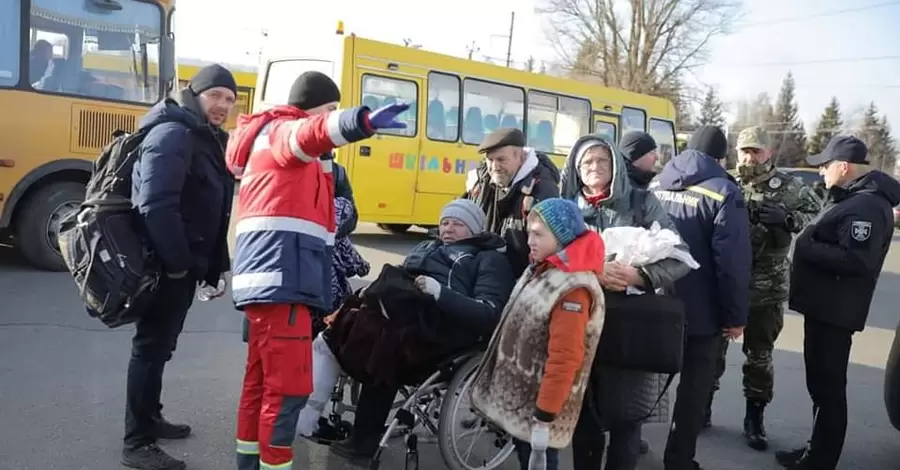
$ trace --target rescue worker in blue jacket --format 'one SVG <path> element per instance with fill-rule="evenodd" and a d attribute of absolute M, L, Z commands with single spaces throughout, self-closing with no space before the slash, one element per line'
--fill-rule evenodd
<path fill-rule="evenodd" d="M 153 303 L 146 315 L 137 322 L 128 369 L 124 448 L 121 462 L 128 467 L 149 470 L 177 470 L 185 468 L 185 463 L 170 456 L 156 445 L 157 439 L 186 438 L 192 430 L 188 425 L 170 423 L 162 417 L 160 399 L 164 366 L 172 356 L 198 283 L 218 287 L 220 277 L 230 266 L 226 237 L 234 192 L 233 179 L 226 169 L 224 151 L 228 134 L 221 128 L 234 105 L 236 97 L 236 83 L 231 73 L 220 65 L 210 65 L 200 70 L 176 99 L 168 99 L 153 107 L 142 120 L 141 128 L 151 128 L 140 146 L 140 159 L 133 169 L 132 200 L 149 246 L 159 258 L 165 273 Z M 225 290 L 217 290 L 212 296 L 221 296 Z"/>
<path fill-rule="evenodd" d="M 675 291 L 685 304 L 687 327 L 682 370 L 675 403 L 672 424 L 664 455 L 665 470 L 696 470 L 700 468 L 695 460 L 696 442 L 705 418 L 705 407 L 714 382 L 717 355 L 723 340 L 732 340 L 741 336 L 748 317 L 751 258 L 748 214 L 739 186 L 719 163 L 726 157 L 728 146 L 725 134 L 715 126 L 703 126 L 694 133 L 685 151 L 668 162 L 651 188 L 676 226 L 680 235 L 688 245 L 692 256 L 701 266 L 675 282 Z"/>
<path fill-rule="evenodd" d="M 876 285 L 894 234 L 892 207 L 900 203 L 900 184 L 891 176 L 869 166 L 867 145 L 855 137 L 838 135 L 832 138 L 822 153 L 808 158 L 807 163 L 818 168 L 831 195 L 823 210 L 797 236 L 794 248 L 790 283 L 789 308 L 804 316 L 804 358 L 807 388 L 814 405 L 814 422 L 811 436 L 806 446 L 793 451 L 775 453 L 781 466 L 795 470 L 832 470 L 836 468 L 845 440 L 848 416 L 846 387 L 848 366 L 853 334 L 864 329 Z"/>

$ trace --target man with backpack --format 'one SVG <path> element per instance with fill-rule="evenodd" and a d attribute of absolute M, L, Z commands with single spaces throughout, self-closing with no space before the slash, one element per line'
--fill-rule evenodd
<path fill-rule="evenodd" d="M 233 179 L 226 169 L 224 156 L 227 134 L 220 127 L 228 117 L 236 98 L 236 83 L 231 73 L 220 65 L 211 65 L 200 70 L 176 99 L 167 99 L 153 107 L 142 120 L 140 128 L 147 131 L 138 149 L 139 156 L 133 167 L 131 196 L 141 231 L 149 248 L 161 266 L 162 276 L 148 308 L 137 321 L 127 379 L 126 428 L 122 461 L 125 466 L 143 470 L 179 470 L 185 468 L 185 463 L 168 455 L 156 445 L 157 439 L 178 439 L 187 437 L 192 430 L 188 425 L 170 423 L 162 417 L 160 400 L 163 372 L 166 362 L 171 359 L 198 283 L 215 287 L 214 297 L 223 295 L 219 278 L 229 269 L 227 234 L 234 190 Z"/>
<path fill-rule="evenodd" d="M 379 129 L 399 129 L 407 127 L 396 118 L 410 106 L 396 102 L 373 111 L 365 107 L 337 110 L 341 92 L 331 78 L 319 72 L 309 71 L 300 75 L 291 87 L 287 104 L 252 115 L 239 117 L 238 126 L 229 140 L 227 158 L 229 170 L 241 180 L 238 202 L 235 263 L 232 287 L 235 305 L 243 310 L 249 322 L 247 362 L 238 413 L 236 445 L 238 470 L 290 469 L 293 460 L 292 446 L 299 415 L 312 391 L 311 309 L 331 309 L 331 257 L 335 239 L 333 149 L 372 136 Z"/>

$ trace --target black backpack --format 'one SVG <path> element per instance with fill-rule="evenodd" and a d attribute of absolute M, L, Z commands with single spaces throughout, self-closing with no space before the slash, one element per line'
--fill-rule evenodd
<path fill-rule="evenodd" d="M 149 131 L 149 127 L 130 134 L 120 130 L 113 132 L 113 140 L 102 151 L 93 166 L 93 173 L 87 185 L 85 199 L 78 211 L 62 222 L 58 241 L 62 256 L 77 285 L 88 314 L 98 319 L 111 329 L 137 321 L 148 307 L 159 284 L 161 272 L 145 244 L 131 201 L 132 170 L 140 155 L 140 146 Z"/>

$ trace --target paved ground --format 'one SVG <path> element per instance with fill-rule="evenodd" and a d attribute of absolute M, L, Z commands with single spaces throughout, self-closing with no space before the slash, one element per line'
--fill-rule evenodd
<path fill-rule="evenodd" d="M 0 470 L 117 470 L 123 420 L 124 378 L 130 339 L 129 329 L 108 331 L 83 313 L 68 275 L 37 272 L 26 266 L 11 249 L 0 249 Z M 193 424 L 196 435 L 185 441 L 166 445 L 173 453 L 188 460 L 190 469 L 217 470 L 233 468 L 233 427 L 245 351 L 240 339 L 239 316 L 226 300 L 207 303 L 198 302 L 192 310 L 176 354 L 167 371 L 163 396 L 168 417 Z M 900 433 L 891 427 L 885 415 L 882 393 L 883 367 L 893 334 L 900 297 L 900 249 L 894 248 L 886 265 L 873 307 L 868 330 L 856 336 L 849 381 L 851 423 L 841 469 L 897 469 L 900 458 Z M 807 437 L 812 410 L 805 388 L 801 355 L 801 324 L 796 316 L 789 316 L 776 354 L 777 390 L 767 421 L 774 448 L 798 445 Z M 740 393 L 740 348 L 732 348 L 724 387 L 715 404 L 715 427 L 700 438 L 698 459 L 712 470 L 755 470 L 775 468 L 771 453 L 757 453 L 745 448 L 739 435 L 744 406 Z M 398 261 L 420 237 L 387 235 L 372 227 L 362 227 L 355 239 L 376 272 L 383 263 Z M 340 470 L 352 468 L 330 456 L 325 448 L 297 442 L 297 469 Z M 422 469 L 444 468 L 434 447 L 423 448 Z M 664 446 L 665 428 L 648 425 L 645 433 L 656 451 Z M 403 469 L 401 452 L 392 452 L 381 468 Z M 640 470 L 662 469 L 658 453 L 645 457 Z M 515 469 L 511 460 L 502 468 Z"/>

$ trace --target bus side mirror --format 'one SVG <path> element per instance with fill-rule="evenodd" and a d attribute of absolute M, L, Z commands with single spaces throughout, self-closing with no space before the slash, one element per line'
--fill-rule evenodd
<path fill-rule="evenodd" d="M 171 36 L 165 36 L 161 39 L 160 70 L 160 78 L 166 83 L 173 82 L 176 77 L 176 72 L 175 53 L 174 42 Z"/>

